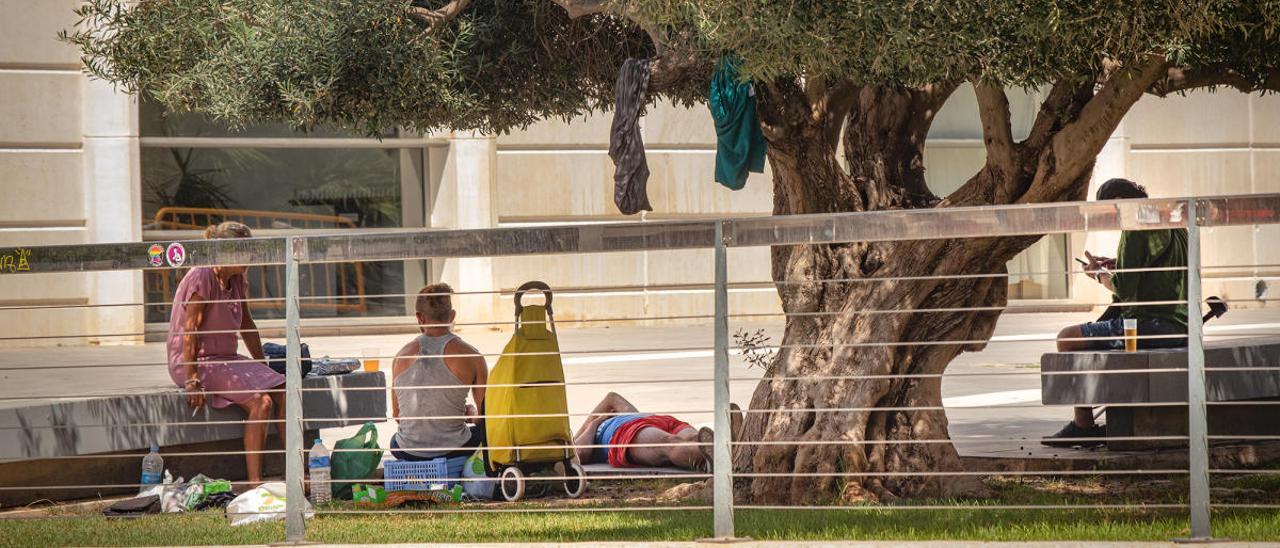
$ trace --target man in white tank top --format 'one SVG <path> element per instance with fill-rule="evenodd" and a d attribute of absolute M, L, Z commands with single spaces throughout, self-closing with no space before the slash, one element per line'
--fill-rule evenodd
<path fill-rule="evenodd" d="M 423 460 L 441 457 L 469 456 L 483 443 L 485 430 L 479 410 L 483 405 L 488 372 L 487 364 L 481 353 L 450 330 L 457 317 L 451 303 L 452 287 L 443 283 L 427 285 L 419 292 L 416 303 L 416 315 L 422 334 L 404 346 L 394 360 L 392 376 L 392 412 L 398 423 L 398 430 L 392 441 L 392 455 L 401 460 Z M 469 394 L 473 403 L 466 403 Z"/>

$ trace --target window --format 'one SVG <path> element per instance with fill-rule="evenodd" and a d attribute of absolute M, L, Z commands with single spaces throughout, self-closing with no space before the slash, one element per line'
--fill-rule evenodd
<path fill-rule="evenodd" d="M 167 114 L 158 105 L 145 100 L 139 109 L 142 139 L 141 164 L 144 238 L 151 240 L 199 239 L 205 226 L 228 220 L 242 221 L 260 235 L 279 235 L 310 231 L 377 229 L 422 226 L 422 204 L 404 196 L 421 196 L 425 157 L 423 139 L 387 133 L 379 140 L 324 126 L 303 134 L 278 124 L 261 124 L 235 131 L 195 113 Z M 303 317 L 404 315 L 404 298 L 393 295 L 407 293 L 403 261 L 304 265 L 300 275 Z M 283 296 L 283 267 L 260 267 L 249 270 L 250 298 Z M 151 271 L 145 277 L 147 303 L 170 302 L 181 271 Z M 265 318 L 284 317 L 283 301 L 253 303 L 255 316 Z M 168 307 L 148 307 L 148 322 L 164 322 L 168 317 Z M 409 280 L 415 288 L 422 280 Z"/>

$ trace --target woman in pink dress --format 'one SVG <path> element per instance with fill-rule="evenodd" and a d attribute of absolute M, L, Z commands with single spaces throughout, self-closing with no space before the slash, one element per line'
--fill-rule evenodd
<path fill-rule="evenodd" d="M 247 294 L 246 266 L 224 266 L 208 268 L 193 268 L 184 276 L 176 291 L 169 327 L 168 346 L 168 366 L 172 380 L 187 391 L 189 404 L 194 410 L 208 403 L 216 409 L 236 404 L 248 413 L 244 438 L 247 479 L 252 484 L 261 483 L 261 464 L 268 423 L 275 411 L 283 421 L 284 409 L 283 376 L 265 365 L 259 332 L 244 300 Z M 240 238 L 251 236 L 248 226 L 235 222 L 225 222 L 205 230 L 205 239 Z M 238 354 L 237 333 L 244 342 L 251 358 Z"/>

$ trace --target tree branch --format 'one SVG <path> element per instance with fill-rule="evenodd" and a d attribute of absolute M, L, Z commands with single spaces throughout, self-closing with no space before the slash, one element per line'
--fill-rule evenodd
<path fill-rule="evenodd" d="M 659 56 L 665 51 L 667 39 L 653 29 L 640 24 L 625 6 L 615 9 L 612 2 L 608 0 L 552 0 L 558 5 L 573 19 L 598 14 L 613 14 L 633 22 L 641 27 L 650 37 Z M 651 81 L 653 76 L 651 72 Z"/>
<path fill-rule="evenodd" d="M 767 140 L 777 141 L 801 134 L 812 112 L 812 105 L 807 99 L 807 94 L 798 79 L 792 76 L 781 76 L 774 79 L 767 79 L 756 82 L 758 112 L 762 128 Z"/>
<path fill-rule="evenodd" d="M 864 178 L 858 185 L 868 209 L 882 209 L 892 207 L 923 207 L 935 205 L 937 198 L 929 188 L 924 176 L 924 145 L 935 115 L 958 86 L 959 81 L 945 81 L 914 87 L 872 85 L 855 87 L 854 104 L 848 110 L 843 138 L 844 156 L 851 172 L 861 174 Z"/>
<path fill-rule="evenodd" d="M 1044 147 L 1056 132 L 1064 125 L 1064 121 L 1070 119 L 1074 111 L 1083 106 L 1092 96 L 1093 84 L 1090 79 L 1077 80 L 1071 79 L 1062 79 L 1055 83 L 1046 98 L 1042 103 L 1027 138 L 1021 143 L 1024 148 L 1030 150 L 1038 150 Z"/>
<path fill-rule="evenodd" d="M 646 32 L 653 43 L 656 55 L 649 60 L 650 76 L 648 90 L 659 92 L 687 87 L 690 81 L 699 82 L 708 82 L 714 66 L 712 59 L 689 48 L 681 48 L 680 44 L 692 44 L 695 40 L 696 31 L 688 27 L 674 33 L 664 32 L 645 24 L 636 17 L 633 9 L 612 0 L 552 0 L 572 18 L 601 14 L 611 14 L 631 22 Z"/>
<path fill-rule="evenodd" d="M 856 102 L 859 87 L 849 80 L 840 80 L 830 85 L 823 79 L 813 79 L 806 84 L 805 93 L 810 103 L 810 119 L 823 125 L 823 134 L 828 141 L 834 143 L 840 138 L 839 133 L 850 110 Z"/>
<path fill-rule="evenodd" d="M 1251 79 L 1230 68 L 1218 66 L 1193 69 L 1180 67 L 1170 67 L 1164 76 L 1148 89 L 1148 93 L 1161 97 L 1172 94 L 1199 88 L 1225 86 L 1246 93 L 1266 90 L 1280 92 L 1280 70 L 1272 70 L 1259 80 Z"/>
<path fill-rule="evenodd" d="M 1012 136 L 1011 119 L 1008 98 L 1002 86 L 976 82 L 973 83 L 977 99 L 987 157 L 987 164 L 996 168 L 1006 174 L 1011 175 L 1015 174 L 1018 151 Z"/>
<path fill-rule="evenodd" d="M 453 0 L 446 5 L 438 9 L 432 9 L 415 6 L 409 6 L 409 17 L 426 27 L 429 33 L 447 24 L 458 17 L 472 1 L 470 0 Z"/>
<path fill-rule="evenodd" d="M 1099 91 L 1084 106 L 1077 117 L 1054 135 L 1045 150 L 1041 151 L 1035 176 L 1028 190 L 1018 199 L 1017 203 L 1035 203 L 1055 200 L 1081 180 L 1084 173 L 1091 168 L 1098 154 L 1122 119 L 1151 86 L 1166 75 L 1170 66 L 1166 58 L 1160 55 L 1148 55 L 1140 64 L 1114 71 Z"/>

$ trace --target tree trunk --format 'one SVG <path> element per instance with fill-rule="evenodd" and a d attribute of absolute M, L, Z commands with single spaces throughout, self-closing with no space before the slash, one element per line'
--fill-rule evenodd
<path fill-rule="evenodd" d="M 905 496 L 961 496 L 981 493 L 981 483 L 969 477 L 898 475 L 905 472 L 960 471 L 959 455 L 949 441 L 946 416 L 941 409 L 941 373 L 960 351 L 982 349 L 993 330 L 1007 294 L 1006 262 L 1039 238 L 956 239 L 775 247 L 771 266 L 787 318 L 781 350 L 753 395 L 741 438 L 746 441 L 767 440 L 766 444 L 739 446 L 734 465 L 741 472 L 767 475 L 750 479 L 750 497 L 759 502 L 792 503 L 890 499 Z M 847 171 L 840 166 L 829 130 L 832 121 L 816 116 L 788 118 L 809 121 L 766 132 L 775 188 L 775 214 L 876 210 L 933 206 L 939 202 L 924 183 L 923 146 L 933 115 L 955 86 L 930 89 L 863 87 L 853 97 L 843 133 Z M 761 114 L 767 128 L 797 102 L 785 87 L 773 86 L 761 95 Z M 965 186 L 973 188 L 997 188 L 1007 184 L 1005 173 L 985 168 Z M 987 277 L 955 279 L 902 279 L 957 274 L 991 274 Z M 917 312 L 956 308 L 980 310 Z M 1084 187 L 1087 174 L 1074 186 Z"/>

